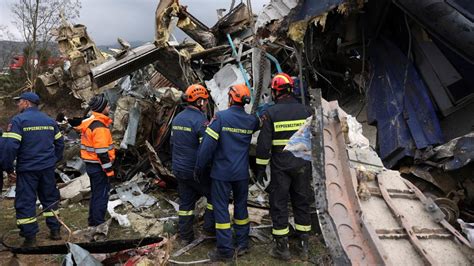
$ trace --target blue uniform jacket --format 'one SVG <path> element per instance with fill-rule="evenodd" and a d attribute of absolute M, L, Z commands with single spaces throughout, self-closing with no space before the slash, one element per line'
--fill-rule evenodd
<path fill-rule="evenodd" d="M 3 157 L 5 170 L 10 171 L 13 169 L 13 161 L 17 158 L 16 172 L 36 171 L 43 170 L 55 166 L 56 162 L 62 159 L 64 147 L 64 143 L 62 135 L 55 121 L 45 114 L 41 112 L 35 107 L 30 107 L 14 117 L 9 126 L 9 130 L 3 134 L 5 141 L 5 146 L 3 150 Z"/>
<path fill-rule="evenodd" d="M 172 151 L 172 168 L 174 173 L 181 173 L 177 178 L 190 179 L 193 177 L 193 172 L 200 143 L 207 125 L 208 121 L 204 113 L 194 107 L 189 106 L 175 117 L 172 123 L 171 139 Z"/>
<path fill-rule="evenodd" d="M 237 181 L 249 178 L 249 148 L 253 133 L 259 129 L 259 120 L 256 116 L 247 114 L 242 106 L 232 106 L 228 109 L 217 113 L 207 128 L 198 154 L 198 158 L 196 164 L 196 171 L 200 172 L 214 156 L 211 173 L 211 178 L 223 181 Z"/>

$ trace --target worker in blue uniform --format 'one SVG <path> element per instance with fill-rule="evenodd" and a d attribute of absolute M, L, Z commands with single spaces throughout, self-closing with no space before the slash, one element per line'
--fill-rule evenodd
<path fill-rule="evenodd" d="M 243 254 L 248 250 L 249 240 L 249 220 L 247 208 L 249 169 L 249 147 L 253 133 L 259 129 L 259 119 L 255 116 L 247 114 L 244 109 L 244 105 L 250 103 L 250 90 L 243 84 L 231 86 L 229 93 L 229 103 L 230 107 L 226 110 L 216 113 L 213 119 L 208 126 L 199 151 L 195 169 L 195 176 L 201 176 L 206 165 L 213 159 L 211 174 L 212 181 L 211 194 L 214 210 L 217 245 L 217 249 L 208 253 L 210 261 L 227 261 L 232 259 L 235 251 L 238 255 Z M 231 191 L 233 196 L 234 206 L 234 220 L 233 227 L 236 238 L 236 246 L 233 246 L 231 226 L 228 207 Z"/>
<path fill-rule="evenodd" d="M 15 98 L 20 114 L 13 117 L 7 131 L 3 135 L 5 141 L 3 155 L 5 170 L 9 173 L 13 172 L 13 163 L 16 157 L 16 193 L 15 204 L 17 224 L 20 229 L 20 236 L 25 237 L 23 246 L 30 247 L 36 245 L 36 235 L 39 230 L 36 215 L 36 201 L 38 197 L 43 207 L 43 215 L 50 230 L 50 239 L 55 240 L 60 240 L 60 224 L 56 218 L 60 196 L 56 185 L 55 172 L 55 164 L 62 159 L 64 147 L 63 138 L 54 120 L 38 110 L 38 106 L 40 99 L 38 95 L 32 92 L 26 92 Z"/>
<path fill-rule="evenodd" d="M 208 175 L 204 176 L 199 180 L 194 180 L 193 173 L 197 155 L 198 149 L 208 122 L 205 112 L 207 107 L 209 95 L 206 89 L 202 85 L 196 84 L 189 86 L 183 95 L 183 100 L 188 103 L 185 109 L 175 117 L 172 123 L 171 141 L 172 149 L 172 170 L 178 181 L 179 203 L 179 236 L 184 244 L 188 244 L 194 240 L 194 233 L 193 229 L 194 219 L 194 211 L 197 200 L 203 196 L 207 198 L 207 207 L 205 211 L 203 228 L 206 233 L 211 234 L 215 234 L 213 209 L 210 196 L 210 179 Z"/>

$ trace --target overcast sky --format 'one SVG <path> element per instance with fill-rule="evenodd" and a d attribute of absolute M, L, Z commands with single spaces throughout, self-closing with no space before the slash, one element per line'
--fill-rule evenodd
<path fill-rule="evenodd" d="M 80 12 L 80 18 L 73 22 L 87 25 L 89 35 L 100 45 L 115 44 L 117 37 L 121 37 L 129 41 L 152 41 L 154 37 L 154 18 L 156 7 L 160 0 L 82 0 L 82 8 Z M 216 9 L 221 8 L 229 9 L 232 0 L 181 0 L 180 4 L 188 6 L 188 11 L 207 25 L 212 27 L 217 20 L 217 16 Z M 21 38 L 11 23 L 12 17 L 10 10 L 11 5 L 16 0 L 0 0 L 0 25 L 8 26 L 10 30 L 17 38 Z M 258 14 L 262 7 L 271 0 L 252 0 L 252 4 L 254 13 Z M 236 4 L 241 2 L 236 0 Z"/>

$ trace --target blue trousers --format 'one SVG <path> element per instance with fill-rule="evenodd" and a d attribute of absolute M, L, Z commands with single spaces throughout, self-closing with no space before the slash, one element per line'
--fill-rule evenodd
<path fill-rule="evenodd" d="M 15 204 L 17 224 L 20 229 L 20 235 L 24 237 L 34 237 L 39 230 L 39 228 L 36 217 L 36 200 L 39 199 L 45 211 L 42 213 L 46 218 L 46 223 L 50 230 L 59 230 L 60 224 L 55 217 L 53 212 L 57 213 L 58 205 L 60 197 L 59 191 L 56 186 L 54 167 L 39 171 L 25 172 L 17 172 L 16 191 Z"/>
<path fill-rule="evenodd" d="M 203 180 L 199 183 L 188 177 L 179 173 L 174 173 L 178 181 L 178 189 L 180 201 L 179 206 L 179 235 L 182 240 L 192 241 L 194 238 L 194 233 L 193 229 L 194 219 L 194 211 L 196 202 L 203 196 L 206 197 L 208 204 L 204 214 L 204 222 L 203 229 L 206 231 L 211 233 L 215 231 L 214 224 L 215 223 L 211 198 L 210 187 L 210 179 Z"/>
<path fill-rule="evenodd" d="M 89 213 L 88 222 L 89 226 L 97 226 L 105 222 L 105 217 L 109 198 L 110 184 L 107 175 L 99 164 L 86 163 L 86 171 L 90 179 L 91 187 L 91 197 L 89 207 Z"/>
<path fill-rule="evenodd" d="M 228 257 L 233 256 L 235 248 L 242 249 L 248 248 L 249 242 L 249 233 L 250 229 L 247 206 L 248 192 L 248 179 L 230 182 L 213 179 L 212 181 L 211 192 L 214 210 L 216 232 L 217 250 L 221 255 Z M 235 234 L 235 247 L 233 242 L 230 219 L 228 208 L 231 190 L 232 191 L 234 202 L 234 220 L 233 227 Z"/>

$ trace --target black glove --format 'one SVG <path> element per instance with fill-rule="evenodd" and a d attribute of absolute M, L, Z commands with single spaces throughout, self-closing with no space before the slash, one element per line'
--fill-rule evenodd
<path fill-rule="evenodd" d="M 82 121 L 84 118 L 79 117 L 75 117 L 71 119 L 67 119 L 68 123 L 73 127 L 75 127 L 79 126 L 82 122 Z"/>
<path fill-rule="evenodd" d="M 198 168 L 195 168 L 193 175 L 193 178 L 195 182 L 200 183 L 201 178 L 203 174 L 203 170 Z"/>
<path fill-rule="evenodd" d="M 266 172 L 266 166 L 258 166 L 256 178 L 257 182 L 263 187 L 265 186 L 265 182 L 268 180 Z"/>

